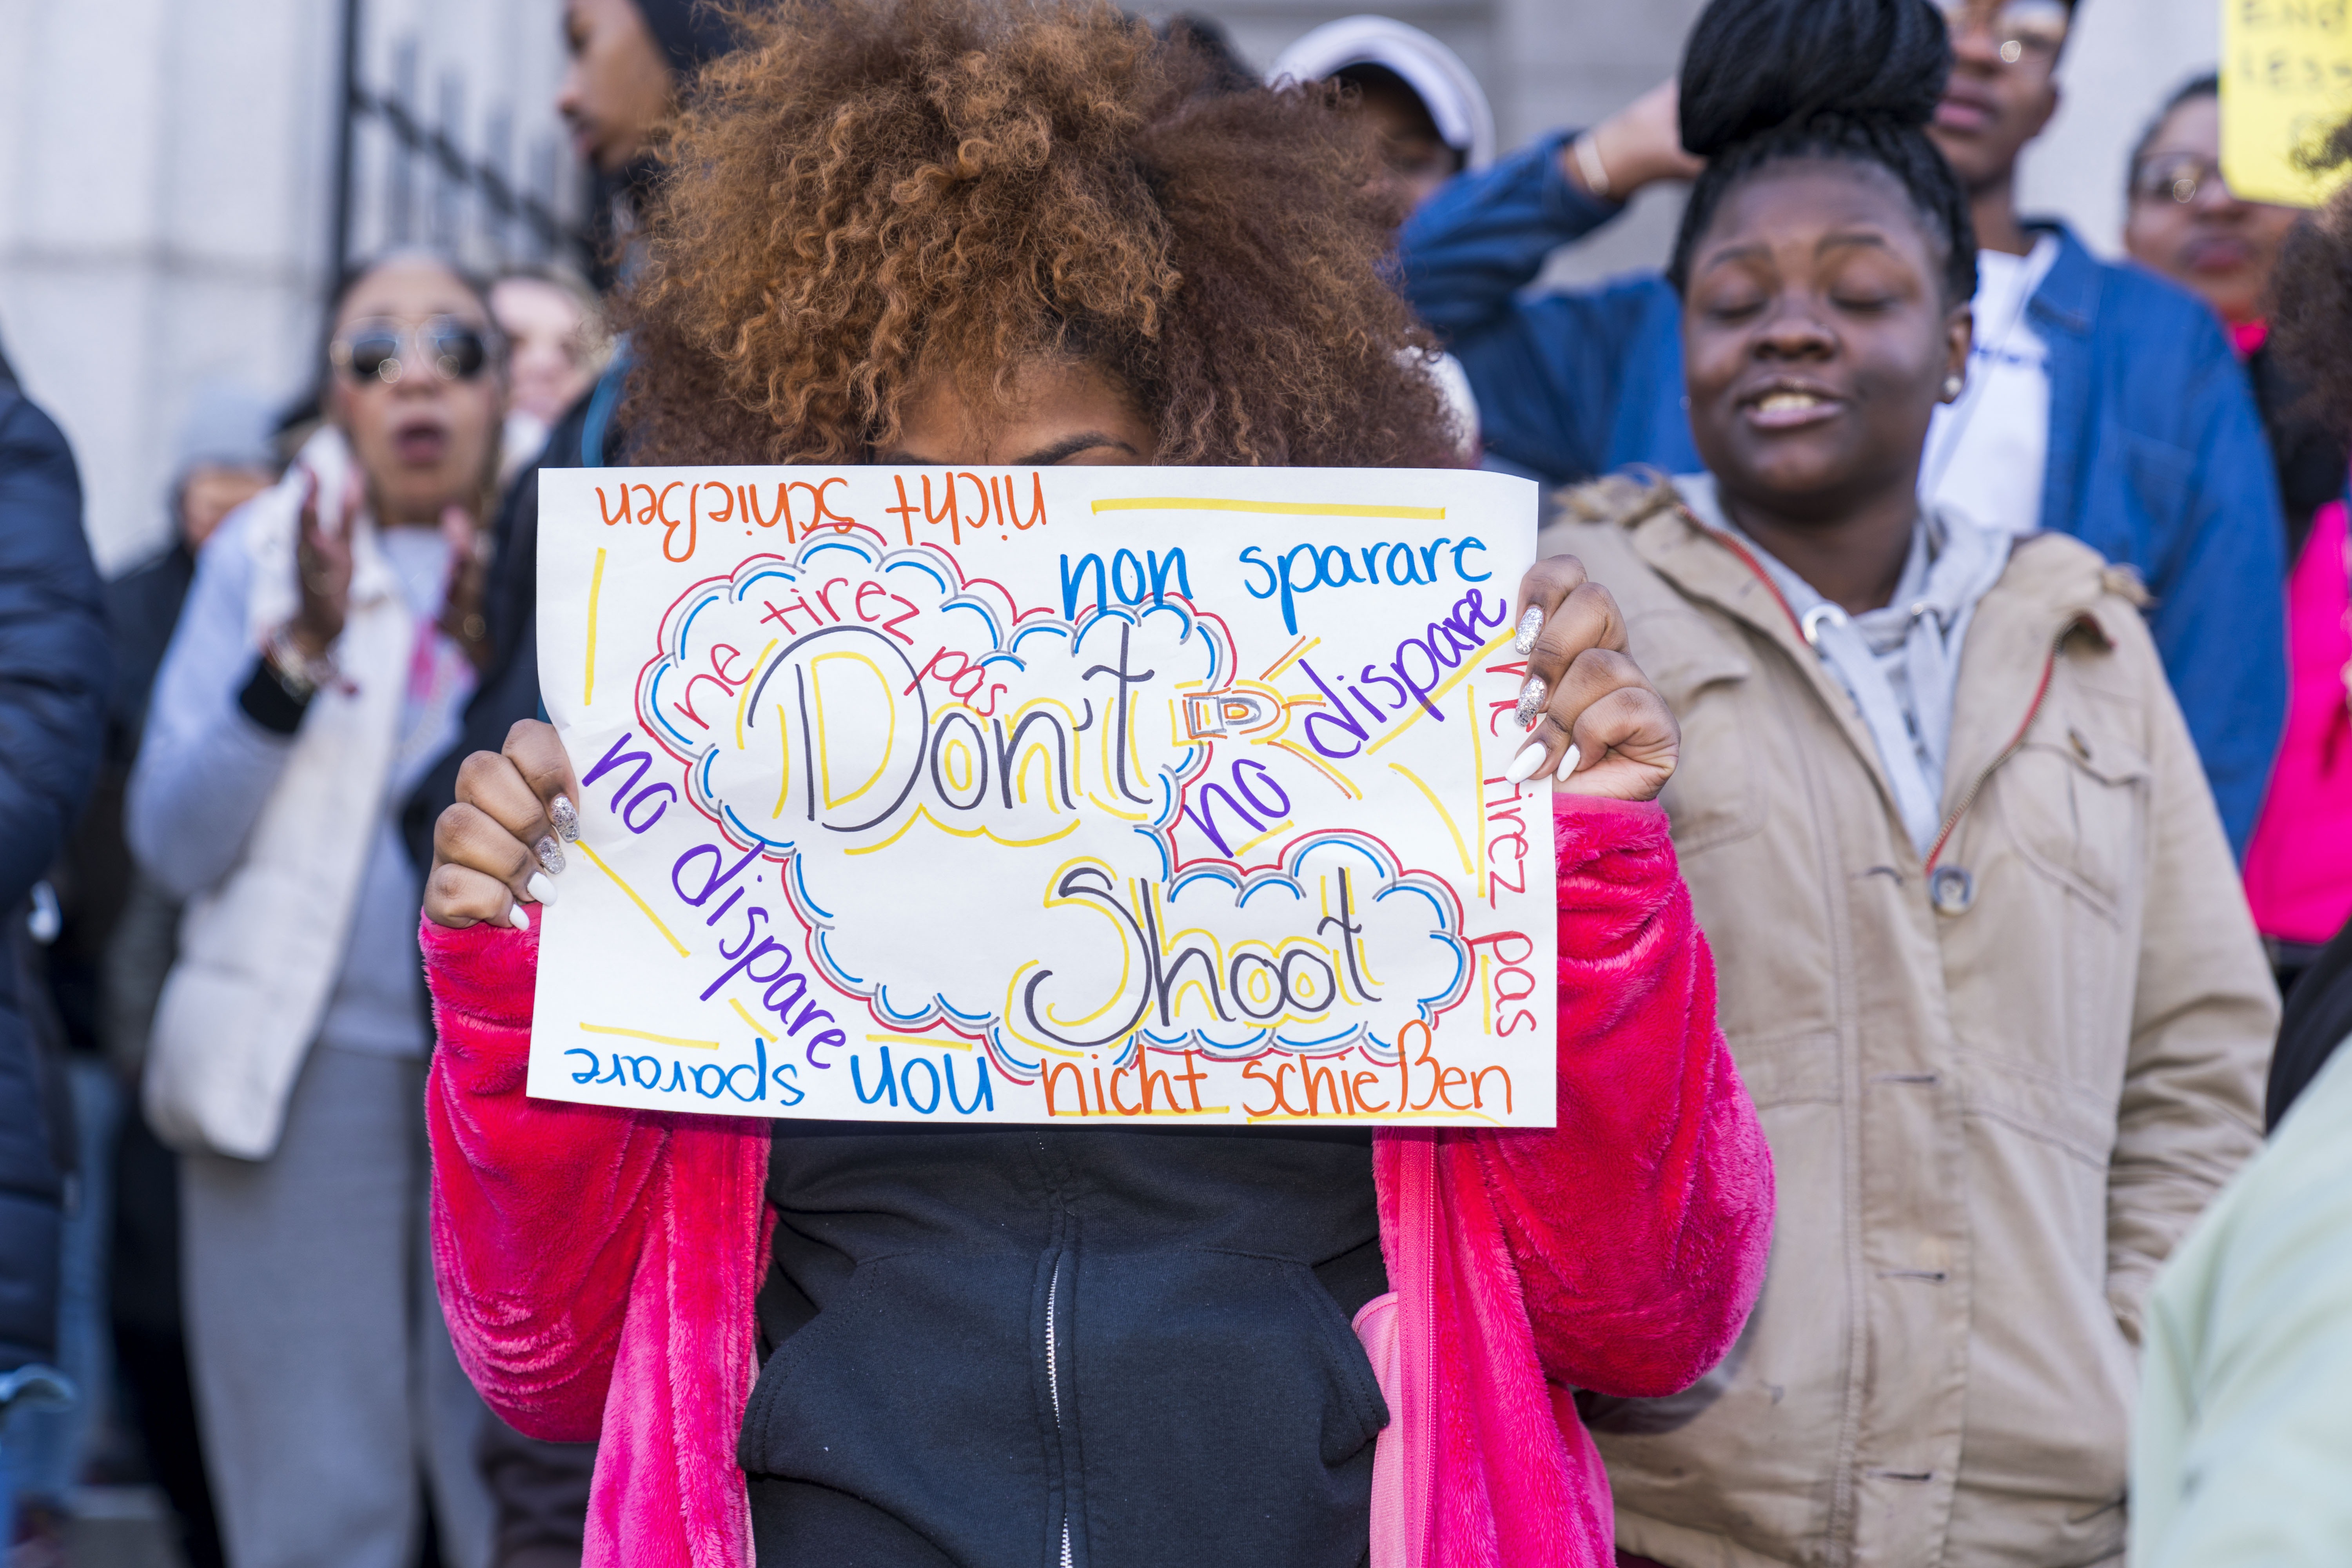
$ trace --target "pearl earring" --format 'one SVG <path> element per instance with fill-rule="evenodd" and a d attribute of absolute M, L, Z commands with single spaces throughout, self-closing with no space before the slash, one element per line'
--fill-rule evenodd
<path fill-rule="evenodd" d="M 1947 376 L 1942 384 L 1943 401 L 1947 403 L 1956 402 L 1963 392 L 1965 385 L 1962 376 L 1956 373 Z"/>

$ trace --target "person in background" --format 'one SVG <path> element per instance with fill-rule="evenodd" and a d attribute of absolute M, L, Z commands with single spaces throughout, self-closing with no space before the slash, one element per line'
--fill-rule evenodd
<path fill-rule="evenodd" d="M 229 1560 L 239 1568 L 408 1568 L 429 1491 L 442 1563 L 480 1568 L 488 1552 L 491 1515 L 474 1458 L 484 1411 L 457 1363 L 433 1294 L 426 1236 L 423 1080 L 430 1040 L 414 932 L 421 883 L 394 831 L 398 801 L 454 735 L 475 671 L 457 629 L 474 607 L 456 598 L 495 470 L 501 393 L 497 335 L 481 292 L 442 259 L 404 251 L 359 270 L 331 302 L 324 426 L 307 442 L 287 479 L 227 518 L 199 557 L 184 612 L 161 667 L 128 799 L 126 835 L 142 870 L 189 906 L 152 1033 L 142 1096 L 148 1121 L 182 1159 L 185 1311 L 205 1454 Z"/>
<path fill-rule="evenodd" d="M 230 512 L 276 482 L 284 466 L 275 438 L 276 413 L 267 400 L 238 385 L 215 384 L 201 388 L 182 430 L 169 494 L 170 537 L 163 551 L 108 584 L 108 613 L 119 666 L 110 710 L 105 773 L 82 835 L 93 860 L 121 864 L 124 891 L 110 922 L 95 909 L 93 935 L 102 943 L 99 1036 L 110 1066 L 128 1083 L 138 1079 L 158 996 L 175 954 L 179 901 L 130 865 L 121 826 L 122 795 L 133 767 L 156 675 L 193 583 L 197 554 Z M 179 1546 L 191 1568 L 217 1568 L 225 1563 L 190 1379 L 181 1287 L 178 1164 L 141 1115 L 123 1117 L 113 1167 L 114 1203 L 110 1273 L 114 1356 L 128 1414 L 139 1432 L 149 1469 L 164 1491 L 179 1521 Z"/>
<path fill-rule="evenodd" d="M 2062 224 L 2021 218 L 2014 200 L 2017 159 L 2056 111 L 2058 63 L 2073 15 L 2064 0 L 1944 0 L 1955 65 L 1927 133 L 1964 186 L 1981 249 L 1971 352 L 1959 397 L 1937 413 L 1924 452 L 1922 493 L 2011 531 L 2062 531 L 2140 574 L 2154 595 L 2148 621 L 2235 849 L 2244 853 L 2285 721 L 2286 682 L 2279 491 L 2256 407 L 2227 341 L 2200 300 L 2137 268 L 2102 263 Z M 1489 454 L 1562 484 L 1636 463 L 1683 473 L 1697 460 L 1684 405 L 1679 304 L 1663 279 L 1643 274 L 1594 289 L 1525 296 L 1550 251 L 1608 223 L 1640 189 L 1696 173 L 1676 133 L 1675 88 L 1668 82 L 1586 132 L 1557 132 L 1439 193 L 1405 226 L 1400 247 L 1405 291 L 1469 373 Z"/>
<path fill-rule="evenodd" d="M 1496 154 L 1496 128 L 1490 103 L 1476 79 L 1454 52 L 1424 31 L 1388 17 L 1370 15 L 1347 17 L 1315 28 L 1285 48 L 1266 73 L 1269 85 L 1333 81 L 1355 92 L 1355 108 L 1380 147 L 1387 193 L 1402 215 L 1416 210 L 1457 174 L 1487 168 Z"/>
<path fill-rule="evenodd" d="M 267 400 L 238 385 L 215 383 L 200 388 L 181 430 L 169 482 L 167 503 L 169 534 L 162 549 L 110 581 L 107 589 L 108 611 L 119 659 L 110 721 L 110 749 L 125 771 L 142 731 L 152 685 L 194 574 L 197 555 L 229 513 L 277 481 L 283 465 L 273 440 L 276 413 Z"/>
<path fill-rule="evenodd" d="M 495 319 L 509 345 L 509 405 L 502 442 L 507 479 L 537 457 L 555 423 L 594 384 L 612 352 L 597 296 L 573 273 L 551 267 L 510 270 L 493 280 L 489 297 Z"/>
<path fill-rule="evenodd" d="M 136 1082 L 148 1016 L 171 959 L 177 903 L 133 870 L 122 835 L 122 800 L 153 679 L 193 574 L 195 552 L 227 512 L 276 478 L 268 406 L 240 389 L 215 384 L 200 390 L 182 432 L 168 494 L 168 545 L 104 588 L 115 667 L 100 768 L 78 826 L 47 878 L 58 912 L 53 936 L 40 948 L 36 982 L 58 1040 L 76 1139 L 76 1201 L 65 1225 L 58 1363 L 81 1395 L 72 1405 L 22 1419 L 16 1433 L 28 1539 L 61 1552 L 72 1491 L 97 1465 L 132 1458 L 94 1450 L 112 1410 L 130 1414 L 144 1439 L 141 1447 L 174 1503 L 189 1560 L 199 1568 L 219 1562 L 180 1346 L 176 1247 L 178 1199 L 173 1163 L 136 1117 L 124 1118 L 124 1085 Z"/>
<path fill-rule="evenodd" d="M 497 518 L 482 609 L 488 645 L 479 684 L 465 712 L 461 731 L 413 790 L 401 818 L 411 859 L 420 869 L 432 864 L 432 825 L 456 797 L 458 769 L 467 754 L 499 747 L 514 723 L 541 714 L 536 642 L 537 474 L 541 468 L 602 467 L 619 458 L 626 439 L 615 414 L 631 363 L 625 342 L 614 344 L 593 384 L 572 399 L 541 443 L 508 474 Z M 653 154 L 700 67 L 733 46 L 733 26 L 721 8 L 692 0 L 565 0 L 562 25 L 570 62 L 555 100 L 579 157 L 616 191 L 632 235 L 655 176 Z M 593 1443 L 552 1443 L 527 1437 L 486 1412 L 480 1455 L 497 1512 L 494 1568 L 562 1568 L 580 1561 L 595 1451 Z"/>
<path fill-rule="evenodd" d="M 1380 187 L 1402 223 L 1459 173 L 1486 169 L 1494 160 L 1496 135 L 1491 106 L 1476 78 L 1452 49 L 1417 27 L 1383 16 L 1364 14 L 1316 27 L 1286 48 L 1267 71 L 1267 82 L 1277 89 L 1317 82 L 1336 85 L 1374 141 L 1383 173 Z M 1431 368 L 1454 414 L 1464 462 L 1476 463 L 1481 448 L 1477 398 L 1462 367 L 1449 353 L 1432 360 Z"/>
<path fill-rule="evenodd" d="M 1770 1277 L 1743 1343 L 1691 1394 L 1662 1401 L 1585 1401 L 1612 1479 L 1622 1549 L 1675 1568 L 1837 1563 L 1861 1568 L 2114 1563 L 2123 1548 L 2127 1435 L 2142 1300 L 2158 1266 L 2231 1171 L 2258 1146 L 2259 1079 L 2278 1008 L 2210 796 L 2137 606 L 2137 585 L 2075 541 L 1923 498 L 1918 476 L 1937 413 L 1963 393 L 1979 281 L 1969 193 L 1931 137 L 1954 47 L 1928 0 L 1713 0 L 1688 37 L 1677 135 L 1709 159 L 1686 207 L 1671 261 L 1696 472 L 1616 477 L 1570 495 L 1538 552 L 1570 552 L 1619 597 L 1632 657 L 1656 679 L 1683 726 L 1685 760 L 1661 795 L 1720 974 L 1719 1016 L 1771 1141 L 1781 1188 Z"/>
<path fill-rule="evenodd" d="M 5 356 L 0 354 L 0 918 L 6 925 L 0 936 L 0 1552 L 15 1539 L 10 1407 L 39 1385 L 56 1387 L 40 1370 L 56 1351 L 59 1326 L 59 1253 L 66 1182 L 75 1162 L 71 1113 L 59 1063 L 37 1042 L 20 984 L 31 892 L 65 845 L 100 763 L 110 667 L 100 588 L 82 525 L 82 498 L 71 449 L 55 423 L 23 394 Z"/>
<path fill-rule="evenodd" d="M 488 646 L 478 686 L 466 710 L 462 732 L 419 782 L 403 811 L 402 832 L 417 865 L 430 865 L 432 824 L 455 797 L 457 768 L 467 753 L 500 745 L 513 722 L 540 714 L 535 613 L 538 502 L 536 474 L 541 468 L 601 467 L 618 459 L 625 440 L 615 416 L 631 363 L 625 342 L 616 343 L 593 384 L 570 402 L 538 453 L 508 479 L 498 513 L 483 608 Z M 632 205 L 646 198 L 654 176 L 653 154 L 685 89 L 702 65 L 731 45 L 731 26 L 719 9 L 692 0 L 567 0 L 562 20 L 570 63 L 556 101 L 581 160 L 621 187 Z"/>
<path fill-rule="evenodd" d="M 2352 1029 L 2352 953 L 2339 937 L 2289 1005 L 2278 1051 L 2315 1069 L 2287 1109 L 2273 1098 L 2271 1142 L 2220 1195 L 2167 1266 L 2148 1300 L 2131 1475 L 2132 1522 L 2129 1559 L 2135 1568 L 2335 1568 L 2352 1538 L 2352 1053 L 2339 1048 Z M 2313 1007 L 2323 974 L 2332 983 L 2328 1006 Z"/>
<path fill-rule="evenodd" d="M 2304 215 L 2299 208 L 2239 200 L 2221 174 L 2218 80 L 2209 73 L 2176 91 L 2141 138 L 2132 159 L 2126 242 L 2133 258 L 2201 295 L 2228 328 L 2246 364 L 2266 426 L 2284 508 L 2290 692 L 2286 732 L 2244 864 L 2245 889 L 2283 991 L 2289 988 L 2352 912 L 2352 724 L 2347 722 L 2346 671 L 2352 664 L 2345 506 L 2352 405 L 2309 407 L 2306 375 L 2291 372 L 2272 331 L 2273 271 Z M 2325 363 L 2314 374 L 2332 383 L 2346 338 L 2321 338 L 2313 344 Z M 2305 285 L 2332 291 L 2340 286 L 2323 270 L 2305 269 Z"/>

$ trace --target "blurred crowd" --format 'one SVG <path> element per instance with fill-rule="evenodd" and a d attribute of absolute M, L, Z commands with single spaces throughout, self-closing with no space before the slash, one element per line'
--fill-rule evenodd
<path fill-rule="evenodd" d="M 1869 434 L 1935 522 L 1880 581 L 1715 497 L 1746 458 L 1713 416 L 1689 243 L 1650 272 L 1578 290 L 1538 286 L 1548 258 L 1603 228 L 1652 184 L 1700 181 L 1695 201 L 1739 217 L 1742 129 L 1691 151 L 1713 97 L 1689 69 L 1602 121 L 1506 148 L 1475 75 L 1427 32 L 1373 15 L 1318 27 L 1258 70 L 1201 16 L 1160 25 L 1160 47 L 1197 54 L 1231 94 L 1312 91 L 1362 140 L 1395 235 L 1387 275 L 1435 339 L 1425 356 L 1460 459 L 1541 481 L 1549 549 L 1576 552 L 1626 604 L 1633 650 L 1684 727 L 1684 767 L 1664 798 L 1723 982 L 1723 1023 L 1778 1159 L 1781 1234 L 1765 1302 L 1717 1371 L 1671 1399 L 1574 1394 L 1609 1466 L 1622 1562 L 2119 1562 L 2126 1488 L 2143 1562 L 2320 1561 L 2242 1555 L 2196 1501 L 2213 1444 L 2288 1443 L 2253 1393 L 2205 1386 L 2231 1352 L 2351 1396 L 2352 1321 L 2315 1258 L 2352 1258 L 2339 1163 L 2352 1079 L 2327 1068 L 2352 1009 L 2352 542 L 2346 514 L 2352 426 L 2352 222 L 2238 197 L 2222 174 L 2218 79 L 2148 83 L 2119 261 L 2015 205 L 2016 164 L 2056 109 L 2070 0 L 1937 0 L 1952 65 L 1925 137 L 1853 145 L 1972 248 L 1964 335 L 1906 435 L 1895 394 Z M 625 312 L 560 266 L 478 279 L 427 250 L 362 263 L 323 299 L 314 395 L 284 409 L 228 384 L 204 388 L 176 440 L 165 548 L 108 582 L 92 568 L 67 442 L 0 360 L 0 1539 L 20 1568 L 59 1563 L 78 1488 L 135 1481 L 167 1494 L 189 1568 L 578 1564 L 588 1533 L 597 1445 L 524 1436 L 476 1393 L 436 1293 L 425 1085 L 436 1037 L 416 926 L 465 761 L 536 718 L 536 473 L 632 459 Z M 563 118 L 625 205 L 652 203 L 676 111 L 737 37 L 719 12 L 680 0 L 566 0 Z M 1700 588 L 1643 599 L 1620 579 L 1709 571 L 1664 513 L 1748 555 L 1809 662 L 1769 677 Z M 1822 1342 L 1822 1304 L 1865 1273 L 1910 1316 L 1869 1354 Z M 1942 1031 L 2007 1063 L 2008 1089 L 1945 1106 L 1917 1043 Z M 2272 1471 L 2352 1496 L 2352 1450 L 2317 1416 Z M 1788 912 L 1822 880 L 1914 900 L 1926 926 Z M 1816 405 L 1811 344 L 1788 327 L 1784 378 L 1749 401 L 1792 423 Z M 1994 829 L 1951 809 L 1963 761 L 2013 771 Z M 2084 637 L 2149 648 L 2154 685 L 2074 667 Z M 1805 1411 L 1801 1458 L 1752 1435 L 1784 1376 Z M 2008 666 L 1986 649 L 2067 594 L 2068 616 Z M 2292 1506 L 2253 1488 L 2236 1527 L 2295 1539 Z M 1792 1046 L 1771 1015 L 1845 1020 Z M 1849 742 L 1864 761 L 1834 778 L 1807 760 Z M 1853 1077 L 1911 1086 L 1905 1110 L 1869 1099 Z M 2209 1531 L 2210 1556 L 2163 1544 L 2172 1528 Z M 1884 845 L 1832 823 L 1887 815 Z M 1863 455 L 1832 500 L 1878 481 Z M 2276 1302 L 2233 1305 L 2250 1270 Z M 617 289 L 639 275 L 625 221 Z M 1827 814 L 1808 831 L 1766 797 Z M 2030 553 L 2049 534 L 2097 552 Z"/>

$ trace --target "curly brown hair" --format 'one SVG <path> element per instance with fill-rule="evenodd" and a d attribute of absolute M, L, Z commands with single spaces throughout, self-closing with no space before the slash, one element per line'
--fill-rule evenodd
<path fill-rule="evenodd" d="M 909 385 L 930 369 L 947 373 L 975 407 L 1004 396 L 1012 374 L 1042 356 L 1090 363 L 1118 383 L 1157 434 L 1156 462 L 1202 465 L 1445 466 L 1457 462 L 1445 406 L 1425 364 L 1435 345 L 1381 274 L 1395 216 L 1372 191 L 1370 150 L 1329 89 L 1225 90 L 1212 60 L 1095 0 L 790 0 L 780 9 L 744 18 L 748 47 L 709 68 L 664 146 L 667 169 L 649 212 L 646 263 L 624 310 L 637 362 L 626 410 L 635 462 L 859 462 L 895 441 Z"/>
<path fill-rule="evenodd" d="M 2303 390 L 2294 413 L 2340 431 L 2352 429 L 2352 183 L 2346 184 L 2322 207 L 2293 228 L 2273 273 L 2270 330 L 2280 364 Z M 2315 151 L 2298 155 L 2296 161 L 2314 172 L 2338 168 L 2352 161 L 2352 121 L 2336 128 Z"/>

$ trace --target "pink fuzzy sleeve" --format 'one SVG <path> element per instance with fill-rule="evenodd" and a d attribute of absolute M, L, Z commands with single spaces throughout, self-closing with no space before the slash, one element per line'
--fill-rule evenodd
<path fill-rule="evenodd" d="M 551 1440 L 588 1440 L 597 1435 L 667 1130 L 666 1119 L 614 1109 L 530 1100 L 524 1090 L 540 935 L 485 925 L 453 931 L 427 921 L 421 936 L 439 1037 L 428 1080 L 427 1114 L 433 1157 L 432 1242 L 439 1292 L 459 1359 L 488 1403 L 518 1430 Z"/>
<path fill-rule="evenodd" d="M 1769 1151 L 1717 1023 L 1713 959 L 1695 921 L 1662 808 L 1555 796 L 1559 998 L 1557 1130 L 1472 1133 L 1520 1279 L 1538 1354 L 1551 1381 L 1618 1396 L 1657 1396 L 1684 1389 L 1713 1366 L 1736 1339 L 1762 1285 L 1775 1205 Z"/>

